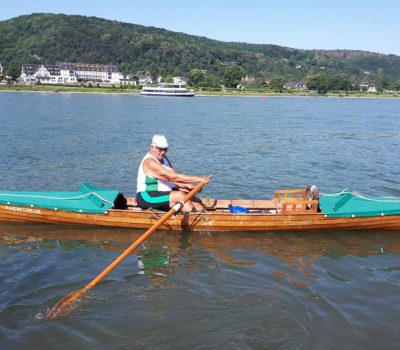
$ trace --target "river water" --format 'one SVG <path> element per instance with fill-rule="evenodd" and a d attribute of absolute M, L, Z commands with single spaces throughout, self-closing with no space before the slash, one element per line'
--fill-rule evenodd
<path fill-rule="evenodd" d="M 157 232 L 88 294 L 72 314 L 54 322 L 43 317 L 61 298 L 87 284 L 145 230 L 1 223 L 0 231 L 0 349 L 378 349 L 398 349 L 400 340 L 400 232 L 267 232 L 261 233 Z M 366 195 L 400 197 L 399 153 L 400 145 L 400 100 L 376 99 L 196 97 L 192 98 L 160 98 L 123 95 L 48 93 L 0 93 L 0 190 L 77 191 L 80 181 L 117 189 L 129 196 L 135 193 L 137 169 L 154 133 L 165 133 L 170 143 L 169 157 L 178 171 L 198 175 L 214 174 L 213 180 L 203 191 L 206 196 L 230 199 L 272 199 L 275 189 L 299 188 L 314 183 L 322 192 L 353 188 Z"/>

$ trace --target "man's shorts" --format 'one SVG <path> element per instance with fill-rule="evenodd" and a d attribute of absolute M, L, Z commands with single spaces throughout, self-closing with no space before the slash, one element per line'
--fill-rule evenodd
<path fill-rule="evenodd" d="M 169 211 L 170 207 L 170 191 L 155 191 L 153 192 L 138 192 L 136 198 L 138 206 L 143 209 L 147 209 L 150 208 L 160 210 Z"/>

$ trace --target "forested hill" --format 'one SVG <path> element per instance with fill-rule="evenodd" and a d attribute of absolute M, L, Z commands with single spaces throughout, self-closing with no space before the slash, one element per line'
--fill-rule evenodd
<path fill-rule="evenodd" d="M 125 73 L 136 73 L 140 71 L 148 71 L 152 65 L 157 65 L 162 74 L 175 75 L 185 75 L 192 69 L 205 69 L 210 74 L 222 75 L 226 67 L 233 64 L 240 65 L 249 76 L 265 79 L 270 79 L 275 76 L 282 76 L 288 80 L 302 80 L 308 75 L 324 73 L 342 78 L 347 78 L 354 82 L 365 83 L 374 81 L 378 67 L 383 69 L 385 79 L 392 81 L 400 80 L 400 56 L 375 54 L 354 54 L 360 51 L 347 51 L 348 55 L 331 54 L 338 51 L 310 51 L 288 48 L 275 45 L 264 45 L 241 43 L 230 43 L 213 40 L 207 38 L 155 28 L 91 17 L 56 14 L 32 14 L 0 22 L 0 61 L 4 66 L 11 62 L 53 64 L 57 61 L 64 61 L 90 63 L 116 64 Z M 266 39 L 270 29 L 266 28 Z"/>

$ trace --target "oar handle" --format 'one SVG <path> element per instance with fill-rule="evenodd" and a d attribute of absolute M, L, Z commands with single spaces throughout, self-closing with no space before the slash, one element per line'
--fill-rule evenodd
<path fill-rule="evenodd" d="M 201 182 L 194 188 L 183 198 L 182 202 L 176 204 L 157 222 L 139 238 L 129 247 L 115 260 L 105 269 L 91 282 L 83 289 L 87 290 L 93 288 L 97 284 L 135 249 L 142 243 L 155 231 L 166 221 L 174 214 L 203 187 L 207 183 Z"/>

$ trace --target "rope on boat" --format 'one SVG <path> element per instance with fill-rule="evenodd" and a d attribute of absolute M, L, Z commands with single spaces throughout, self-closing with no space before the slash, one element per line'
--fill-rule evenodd
<path fill-rule="evenodd" d="M 375 199 L 366 197 L 354 191 L 349 191 L 349 189 L 346 189 L 338 193 L 332 194 L 325 193 L 321 193 L 321 195 L 331 197 L 338 197 L 344 194 L 349 194 L 362 199 L 365 200 L 377 202 L 392 203 L 400 203 L 400 198 L 398 197 L 383 197 L 386 199 Z"/>
<path fill-rule="evenodd" d="M 71 200 L 78 199 L 86 197 L 89 197 L 90 195 L 94 195 L 103 201 L 114 206 L 114 203 L 107 200 L 95 192 L 91 192 L 80 196 L 63 198 L 46 196 L 35 195 L 31 195 L 11 194 L 1 194 L 0 192 L 0 196 L 12 196 L 16 197 L 35 198 L 51 199 L 58 200 Z"/>

